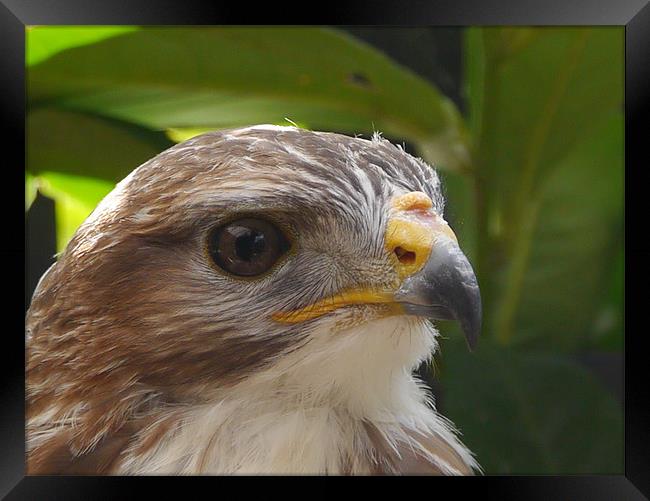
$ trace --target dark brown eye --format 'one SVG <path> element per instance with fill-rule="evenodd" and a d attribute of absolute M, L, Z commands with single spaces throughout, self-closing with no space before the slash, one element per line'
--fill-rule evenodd
<path fill-rule="evenodd" d="M 250 277 L 262 274 L 270 269 L 282 255 L 286 253 L 290 246 L 289 242 L 280 229 L 268 221 L 252 218 L 242 218 L 228 223 L 213 230 L 210 234 L 208 240 L 208 247 L 211 258 L 217 266 L 234 275 Z"/>

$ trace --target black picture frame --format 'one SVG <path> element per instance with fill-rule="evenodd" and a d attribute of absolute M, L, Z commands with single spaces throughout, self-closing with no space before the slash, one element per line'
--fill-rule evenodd
<path fill-rule="evenodd" d="M 26 282 L 18 276 L 22 267 L 25 272 L 25 241 L 18 238 L 24 225 L 24 207 L 18 186 L 23 186 L 19 165 L 25 161 L 25 25 L 93 24 L 181 25 L 222 24 L 415 25 L 612 25 L 625 27 L 625 196 L 626 301 L 625 307 L 625 471 L 621 476 L 493 476 L 438 479 L 418 477 L 417 482 L 447 482 L 455 497 L 478 488 L 482 498 L 505 499 L 646 499 L 650 494 L 650 414 L 644 404 L 649 396 L 646 370 L 646 284 L 649 277 L 650 244 L 646 243 L 647 213 L 645 191 L 650 176 L 647 161 L 647 103 L 650 90 L 650 7 L 647 0 L 588 0 L 414 1 L 410 3 L 357 1 L 339 4 L 325 3 L 317 9 L 318 19 L 309 18 L 313 3 L 291 6 L 241 4 L 221 2 L 138 0 L 103 2 L 99 0 L 0 0 L 0 33 L 2 56 L 0 67 L 3 158 L 10 151 L 14 160 L 3 162 L 6 184 L 3 198 L 6 238 L 0 252 L 6 278 L 2 306 L 4 357 L 0 395 L 0 494 L 8 499 L 96 499 L 122 497 L 137 485 L 153 488 L 168 487 L 170 479 L 158 477 L 154 480 L 120 477 L 45 477 L 25 476 L 24 467 L 24 337 L 24 306 L 18 303 L 20 285 Z M 421 485 L 425 489 L 407 495 L 430 496 L 442 484 Z M 222 478 L 193 477 L 192 483 L 223 482 Z"/>

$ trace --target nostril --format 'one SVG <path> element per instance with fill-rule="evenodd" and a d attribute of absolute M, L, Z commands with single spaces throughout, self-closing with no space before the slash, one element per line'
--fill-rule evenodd
<path fill-rule="evenodd" d="M 394 252 L 398 259 L 402 264 L 413 264 L 416 258 L 416 254 L 403 248 L 399 246 L 394 249 Z"/>

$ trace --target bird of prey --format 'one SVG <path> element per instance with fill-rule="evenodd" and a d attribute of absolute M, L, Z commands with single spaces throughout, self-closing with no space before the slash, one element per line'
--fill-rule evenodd
<path fill-rule="evenodd" d="M 471 348 L 476 342 L 481 322 L 480 292 L 473 270 L 443 216 L 443 196 L 436 170 L 376 134 L 370 140 L 282 126 L 260 125 L 206 133 L 169 148 L 131 172 L 94 210 L 38 284 L 26 320 L 27 364 L 27 470 L 29 474 L 418 474 L 463 475 L 481 471 L 471 452 L 460 442 L 452 423 L 436 412 L 431 396 L 413 371 L 437 349 L 435 319 L 457 319 Z"/>

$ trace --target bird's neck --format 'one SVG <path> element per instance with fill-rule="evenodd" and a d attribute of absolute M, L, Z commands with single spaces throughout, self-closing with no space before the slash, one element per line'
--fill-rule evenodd
<path fill-rule="evenodd" d="M 238 393 L 213 403 L 191 408 L 175 416 L 175 423 L 151 450 L 127 459 L 121 467 L 124 473 L 333 473 L 371 473 L 380 467 L 370 461 L 378 448 L 390 447 L 388 441 L 404 438 L 409 430 L 430 430 L 438 425 L 437 415 L 424 401 L 424 395 L 415 381 L 402 374 L 393 378 L 393 386 L 404 393 L 400 406 L 378 407 L 360 414 L 357 409 L 351 409 L 336 398 L 314 399 L 313 395 L 298 393 L 285 393 L 286 387 L 261 385 L 256 388 L 248 386 L 246 393 Z M 174 410 L 165 416 L 160 417 L 162 423 Z"/>
<path fill-rule="evenodd" d="M 335 333 L 328 333 L 265 371 L 251 377 L 207 404 L 193 407 L 181 413 L 176 410 L 175 424 L 166 431 L 155 446 L 122 462 L 122 472 L 130 473 L 159 472 L 214 473 L 219 472 L 282 473 L 369 473 L 379 466 L 372 463 L 378 449 L 392 447 L 396 441 L 408 442 L 410 432 L 449 434 L 446 428 L 427 400 L 427 395 L 412 374 L 412 369 L 435 348 L 434 331 L 421 326 L 414 332 L 414 326 L 396 322 L 380 323 L 373 329 L 353 331 L 337 338 Z"/>

